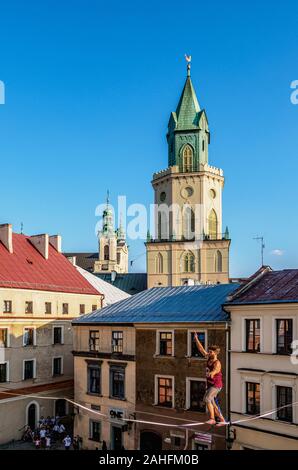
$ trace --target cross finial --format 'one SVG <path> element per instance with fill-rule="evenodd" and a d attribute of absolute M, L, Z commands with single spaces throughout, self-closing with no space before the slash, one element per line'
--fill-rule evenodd
<path fill-rule="evenodd" d="M 187 63 L 187 76 L 190 76 L 191 62 L 191 55 L 189 55 L 185 54 L 185 59 Z"/>
<path fill-rule="evenodd" d="M 109 206 L 110 197 L 110 193 L 108 189 L 107 191 L 107 199 L 106 197 L 107 206 Z"/>

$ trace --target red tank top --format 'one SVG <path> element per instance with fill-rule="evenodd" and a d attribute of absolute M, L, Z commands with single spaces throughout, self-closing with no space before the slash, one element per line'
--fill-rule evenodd
<path fill-rule="evenodd" d="M 217 361 L 212 362 L 210 361 L 207 362 L 206 373 L 207 383 L 207 387 L 211 387 L 212 386 L 221 389 L 223 386 L 222 376 L 222 372 L 221 371 L 216 374 L 215 374 L 213 378 L 210 378 L 209 374 L 214 370 L 215 366 L 215 365 Z"/>

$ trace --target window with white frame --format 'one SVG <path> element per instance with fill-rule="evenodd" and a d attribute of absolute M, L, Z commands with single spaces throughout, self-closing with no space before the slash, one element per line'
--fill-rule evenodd
<path fill-rule="evenodd" d="M 101 438 L 101 422 L 90 419 L 89 422 L 89 439 L 98 442 L 100 442 Z"/>
<path fill-rule="evenodd" d="M 188 355 L 189 357 L 200 358 L 204 358 L 204 357 L 198 348 L 194 337 L 196 331 L 189 331 L 188 334 Z M 207 330 L 199 330 L 197 331 L 198 338 L 205 350 L 209 349 L 208 348 L 207 341 Z"/>
<path fill-rule="evenodd" d="M 174 353 L 174 332 L 172 331 L 168 331 L 164 330 L 166 331 L 157 331 L 157 335 L 156 340 L 157 341 L 156 348 L 156 354 L 162 356 L 172 356 Z"/>
<path fill-rule="evenodd" d="M 246 319 L 245 322 L 245 342 L 246 340 L 245 346 L 245 350 L 248 352 L 254 352 L 252 353 L 260 352 L 260 319 Z"/>
<path fill-rule="evenodd" d="M 53 343 L 54 345 L 59 344 L 63 344 L 63 327 L 61 326 L 53 326 Z"/>
<path fill-rule="evenodd" d="M 35 359 L 31 359 L 33 360 L 24 360 L 23 363 L 23 380 L 25 380 L 34 379 L 36 376 L 36 366 Z"/>
<path fill-rule="evenodd" d="M 160 406 L 163 406 L 171 409 L 174 405 L 174 378 L 171 376 L 161 376 L 157 375 L 159 376 L 155 376 L 155 403 Z"/>
<path fill-rule="evenodd" d="M 35 328 L 31 327 L 25 327 L 23 331 L 23 346 L 27 347 L 29 346 L 33 346 L 36 344 L 35 337 Z"/>
<path fill-rule="evenodd" d="M 62 357 L 54 357 L 53 360 L 53 376 L 57 376 L 62 375 L 63 371 L 63 362 Z"/>
<path fill-rule="evenodd" d="M 276 385 L 276 406 L 278 410 L 276 416 L 278 420 L 284 421 L 292 423 L 293 421 L 293 392 L 292 387 Z"/>
<path fill-rule="evenodd" d="M 260 383 L 252 382 L 246 382 L 246 412 L 247 414 L 256 415 L 260 413 Z"/>
<path fill-rule="evenodd" d="M 4 300 L 3 303 L 3 313 L 12 313 L 12 301 L 10 300 Z"/>
<path fill-rule="evenodd" d="M 8 382 L 9 380 L 9 365 L 7 361 L 6 362 L 0 363 L 0 383 Z"/>
<path fill-rule="evenodd" d="M 205 413 L 206 409 L 206 405 L 204 401 L 204 397 L 206 390 L 206 379 L 188 378 L 186 380 L 186 408 L 189 410 Z"/>
<path fill-rule="evenodd" d="M 276 353 L 283 355 L 290 355 L 292 352 L 291 346 L 293 339 L 293 319 L 276 319 Z"/>

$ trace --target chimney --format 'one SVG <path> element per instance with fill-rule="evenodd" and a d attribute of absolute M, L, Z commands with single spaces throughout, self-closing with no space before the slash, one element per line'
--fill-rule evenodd
<path fill-rule="evenodd" d="M 12 233 L 12 225 L 10 224 L 4 224 L 0 225 L 0 241 L 6 248 L 9 252 L 9 253 L 13 253 Z"/>
<path fill-rule="evenodd" d="M 29 240 L 33 245 L 45 259 L 48 259 L 49 253 L 49 238 L 48 234 L 39 234 L 41 235 L 30 236 Z"/>
<path fill-rule="evenodd" d="M 59 235 L 53 235 L 49 237 L 49 243 L 55 248 L 57 252 L 61 253 L 62 251 L 62 237 Z"/>
<path fill-rule="evenodd" d="M 67 258 L 73 266 L 76 266 L 76 256 L 68 256 Z"/>

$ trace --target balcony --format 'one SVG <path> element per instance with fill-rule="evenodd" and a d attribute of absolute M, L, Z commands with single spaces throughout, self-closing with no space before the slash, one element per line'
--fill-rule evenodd
<path fill-rule="evenodd" d="M 181 237 L 173 236 L 166 238 L 149 238 L 147 239 L 147 243 L 158 243 L 179 242 L 191 242 L 212 241 L 221 241 L 226 240 L 230 241 L 230 239 L 229 234 L 226 232 L 224 233 L 208 235 L 203 234 L 203 235 L 195 237 L 195 236 L 189 238 L 184 236 Z"/>

